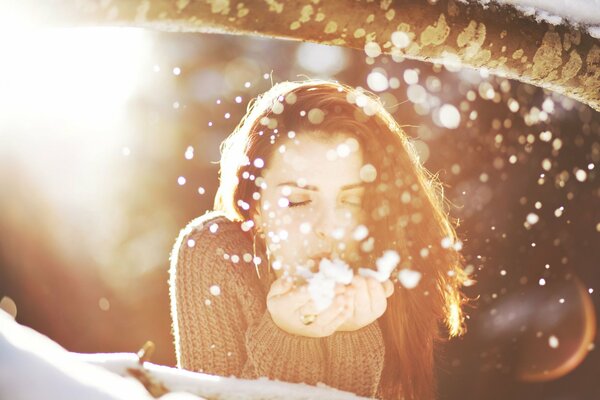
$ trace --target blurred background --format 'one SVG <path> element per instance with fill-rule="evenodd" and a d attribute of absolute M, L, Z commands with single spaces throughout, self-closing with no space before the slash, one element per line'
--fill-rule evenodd
<path fill-rule="evenodd" d="M 219 144 L 239 122 L 250 99 L 282 80 L 328 78 L 375 91 L 414 140 L 423 162 L 444 184 L 452 216 L 457 219 L 467 271 L 477 283 L 464 289 L 470 297 L 479 299 L 468 310 L 467 334 L 440 347 L 438 370 L 441 399 L 599 399 L 599 359 L 595 332 L 600 304 L 600 217 L 598 175 L 600 156 L 600 113 L 560 95 L 481 71 L 380 56 L 373 58 L 361 51 L 288 41 L 220 35 L 168 33 L 126 28 L 76 28 L 0 32 L 0 307 L 16 316 L 16 321 L 33 328 L 74 352 L 136 352 L 147 339 L 158 345 L 152 363 L 175 365 L 167 286 L 169 254 L 179 232 L 188 221 L 210 209 L 218 182 Z"/>

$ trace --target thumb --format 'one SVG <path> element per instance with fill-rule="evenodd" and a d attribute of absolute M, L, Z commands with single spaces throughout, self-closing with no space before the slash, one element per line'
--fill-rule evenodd
<path fill-rule="evenodd" d="M 269 293 L 267 297 L 269 298 L 282 295 L 290 291 L 293 285 L 292 279 L 289 277 L 281 277 L 273 282 L 270 288 Z"/>
<path fill-rule="evenodd" d="M 394 292 L 394 285 L 392 281 L 388 279 L 389 280 L 387 280 L 383 282 L 383 286 L 386 298 L 389 298 Z"/>

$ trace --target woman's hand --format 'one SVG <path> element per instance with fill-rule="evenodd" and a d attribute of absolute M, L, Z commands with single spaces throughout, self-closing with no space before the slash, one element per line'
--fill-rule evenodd
<path fill-rule="evenodd" d="M 351 297 L 350 304 L 352 311 L 352 316 L 338 328 L 338 331 L 355 331 L 371 323 L 380 317 L 385 311 L 387 307 L 387 298 L 393 294 L 394 290 L 394 285 L 389 279 L 381 283 L 370 277 L 366 278 L 355 274 L 349 288 L 349 292 L 355 294 Z"/>
<path fill-rule="evenodd" d="M 267 296 L 267 307 L 275 324 L 280 328 L 292 334 L 310 337 L 323 337 L 331 335 L 350 317 L 352 311 L 350 305 L 352 298 L 351 293 L 346 293 L 348 288 L 343 285 L 336 285 L 334 300 L 328 308 L 319 313 L 311 297 L 306 284 L 295 288 L 289 278 L 281 277 L 272 283 L 270 290 Z M 315 315 L 314 321 L 307 325 L 302 322 L 302 317 Z"/>

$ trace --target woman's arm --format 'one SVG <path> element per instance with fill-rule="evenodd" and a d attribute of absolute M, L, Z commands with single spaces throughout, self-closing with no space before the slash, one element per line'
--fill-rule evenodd
<path fill-rule="evenodd" d="M 233 375 L 245 378 L 256 378 L 261 376 L 291 382 L 302 382 L 313 384 L 324 380 L 325 362 L 322 339 L 292 335 L 280 329 L 274 324 L 266 307 L 266 295 L 261 288 L 253 264 L 244 261 L 243 254 L 252 254 L 252 243 L 236 224 L 221 218 L 217 230 L 214 234 L 208 228 L 212 223 L 205 224 L 205 228 L 182 232 L 175 246 L 171 259 L 171 278 L 170 282 L 173 325 L 178 366 L 191 370 L 225 376 Z M 192 248 L 187 244 L 190 239 L 194 242 Z M 236 264 L 231 260 L 235 254 Z"/>
<path fill-rule="evenodd" d="M 325 381 L 325 365 L 326 361 L 323 346 L 323 339 L 294 335 L 280 329 L 273 321 L 267 309 L 263 315 L 246 333 L 246 341 L 249 358 L 249 364 L 244 370 L 245 377 L 252 378 L 263 376 L 288 382 L 302 382 L 313 385 Z"/>
<path fill-rule="evenodd" d="M 176 352 L 178 366 L 189 370 L 224 376 L 234 375 L 238 377 L 247 358 L 243 335 L 247 327 L 247 320 L 252 317 L 253 307 L 251 296 L 248 300 L 249 308 L 243 308 L 238 302 L 236 265 L 225 259 L 225 254 L 236 246 L 231 228 L 223 223 L 214 234 L 208 227 L 210 223 L 202 227 L 182 230 L 171 255 L 170 283 L 171 311 Z"/>

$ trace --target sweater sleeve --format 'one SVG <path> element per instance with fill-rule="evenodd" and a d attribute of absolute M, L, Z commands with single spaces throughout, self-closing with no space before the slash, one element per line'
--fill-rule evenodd
<path fill-rule="evenodd" d="M 362 396 L 374 397 L 379 393 L 378 388 L 384 366 L 385 350 L 384 341 L 378 320 L 356 331 L 339 331 L 330 336 L 325 338 L 325 348 L 328 361 L 326 373 L 328 384 L 339 389 L 352 392 Z"/>
<path fill-rule="evenodd" d="M 224 376 L 231 375 L 251 379 L 263 376 L 289 382 L 302 382 L 313 384 L 324 380 L 325 362 L 322 339 L 305 337 L 289 334 L 275 325 L 266 307 L 266 295 L 262 289 L 253 265 L 245 254 L 252 254 L 252 244 L 233 222 L 220 225 L 214 234 L 207 227 L 180 235 L 171 258 L 170 284 L 173 327 L 178 366 L 186 369 Z"/>
<path fill-rule="evenodd" d="M 296 383 L 301 382 L 314 385 L 325 380 L 325 365 L 326 361 L 323 349 L 323 339 L 300 336 L 291 334 L 278 327 L 273 321 L 267 309 L 259 321 L 246 332 L 246 343 L 249 356 L 250 368 L 254 369 L 254 376 L 264 376 L 283 381 Z"/>
<path fill-rule="evenodd" d="M 246 359 L 246 352 L 242 333 L 246 329 L 248 316 L 237 301 L 236 268 L 226 257 L 232 246 L 224 240 L 228 234 L 224 228 L 217 234 L 206 228 L 187 228 L 181 232 L 171 255 L 170 283 L 171 310 L 177 362 L 179 367 L 189 370 L 224 376 L 234 375 L 238 376 Z"/>

